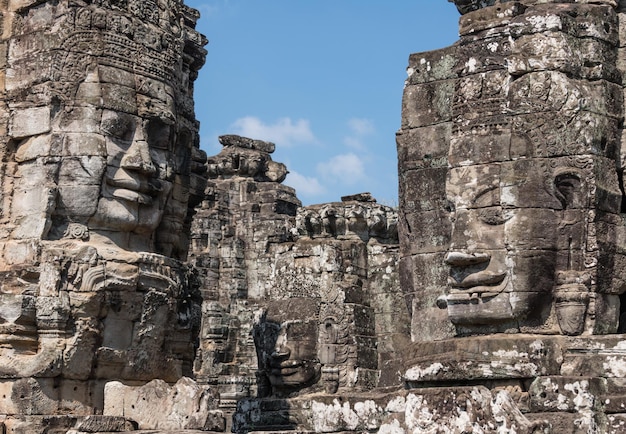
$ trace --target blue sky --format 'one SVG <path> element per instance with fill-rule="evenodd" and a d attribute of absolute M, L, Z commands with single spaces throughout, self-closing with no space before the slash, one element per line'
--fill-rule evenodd
<path fill-rule="evenodd" d="M 285 183 L 296 188 L 298 196 L 305 205 L 340 200 L 341 196 L 368 191 L 381 203 L 397 205 L 397 168 L 395 134 L 400 125 L 401 98 L 409 54 L 448 46 L 456 41 L 459 15 L 453 4 L 444 0 L 223 0 L 187 0 L 187 4 L 202 12 L 197 29 L 209 38 L 207 61 L 196 83 L 195 95 L 197 116 L 201 123 L 201 146 L 210 156 L 219 153 L 221 147 L 216 138 L 223 134 L 238 134 L 277 143 L 273 159 L 286 164 L 290 172 Z"/>

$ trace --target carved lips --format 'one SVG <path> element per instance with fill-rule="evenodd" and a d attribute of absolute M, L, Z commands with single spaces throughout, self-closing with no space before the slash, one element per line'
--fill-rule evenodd
<path fill-rule="evenodd" d="M 318 376 L 319 364 L 314 361 L 306 360 L 285 360 L 277 359 L 272 356 L 269 362 L 269 375 L 270 381 L 273 385 L 296 386 L 305 386 Z"/>
<path fill-rule="evenodd" d="M 491 261 L 491 255 L 484 253 L 473 253 L 451 252 L 446 255 L 445 262 L 451 267 L 448 281 L 448 285 L 452 288 L 447 300 L 453 299 L 458 300 L 481 296 L 495 295 L 501 293 L 506 287 L 508 282 L 506 270 L 489 270 L 487 267 Z"/>
<path fill-rule="evenodd" d="M 129 175 L 123 170 L 119 170 L 115 173 L 114 178 L 106 177 L 107 188 L 112 197 L 133 202 L 137 202 L 146 205 L 151 205 L 153 201 L 162 190 L 162 184 L 158 179 L 140 178 Z M 126 177 L 123 176 L 125 173 Z"/>

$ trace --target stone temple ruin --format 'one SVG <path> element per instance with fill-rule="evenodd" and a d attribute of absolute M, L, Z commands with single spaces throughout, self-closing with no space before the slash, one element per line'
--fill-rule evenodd
<path fill-rule="evenodd" d="M 179 0 L 0 0 L 1 31 L 0 121 L 0 434 L 29 434 L 257 432 L 504 433 L 626 433 L 626 194 L 624 188 L 624 86 L 626 82 L 626 3 L 620 0 L 453 0 L 460 13 L 460 41 L 448 48 L 410 55 L 397 140 L 400 197 L 398 210 L 379 204 L 366 192 L 329 203 L 303 207 L 294 190 L 283 184 L 288 168 L 271 158 L 275 144 L 233 135 L 220 136 L 223 152 L 209 158 L 200 148 L 193 102 L 194 81 L 206 58 L 206 39 L 194 29 L 199 14 Z"/>

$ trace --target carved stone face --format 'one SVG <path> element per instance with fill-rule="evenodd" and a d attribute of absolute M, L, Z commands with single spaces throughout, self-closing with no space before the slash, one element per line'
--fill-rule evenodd
<path fill-rule="evenodd" d="M 200 194 L 202 187 L 191 190 L 192 168 L 202 169 L 191 161 L 202 158 L 197 147 L 198 126 L 192 113 L 191 85 L 196 69 L 203 60 L 203 50 L 184 38 L 186 33 L 180 31 L 181 15 L 189 11 L 178 3 L 165 12 L 173 25 L 157 27 L 140 20 L 132 21 L 122 9 L 93 5 L 73 8 L 67 18 L 59 19 L 59 35 L 51 39 L 49 51 L 43 51 L 39 57 L 51 63 L 44 76 L 10 79 L 7 86 L 16 92 L 23 89 L 24 101 L 9 102 L 11 146 L 5 160 L 17 163 L 10 219 L 18 223 L 11 238 L 67 239 L 69 226 L 83 225 L 83 239 L 94 236 L 98 241 L 112 243 L 125 250 L 155 252 L 183 258 L 187 243 L 183 231 L 191 194 Z M 16 48 L 7 68 L 19 70 L 24 54 Z M 184 51 L 193 55 L 182 58 Z"/>
<path fill-rule="evenodd" d="M 96 211 L 89 221 L 90 229 L 119 232 L 133 232 L 141 234 L 149 234 L 155 230 L 161 221 L 167 199 L 171 193 L 173 176 L 176 172 L 176 162 L 173 157 L 175 133 L 175 128 L 171 119 L 159 117 L 143 117 L 114 110 L 103 110 L 100 128 L 106 147 L 106 169 L 102 179 L 101 194 Z"/>
<path fill-rule="evenodd" d="M 275 394 L 287 394 L 312 385 L 319 380 L 321 367 L 317 352 L 318 330 L 318 323 L 317 316 L 319 308 L 317 301 L 305 299 L 292 299 L 273 302 L 258 321 L 255 330 L 255 342 L 261 368 L 267 377 Z"/>
<path fill-rule="evenodd" d="M 162 377 L 174 381 L 190 371 L 197 315 L 191 313 L 198 305 L 183 265 L 177 260 L 184 258 L 187 244 L 184 228 L 191 195 L 203 190 L 201 179 L 194 176 L 203 170 L 202 154 L 197 147 L 197 123 L 193 115 L 192 86 L 197 72 L 204 60 L 204 38 L 192 28 L 198 13 L 177 0 L 154 2 L 45 2 L 20 6 L 20 17 L 12 17 L 6 42 L 6 91 L 2 98 L 6 130 L 2 143 L 0 229 L 2 236 L 0 262 L 0 351 L 7 362 L 0 370 L 2 378 L 42 377 L 84 380 L 116 378 L 144 381 Z M 77 391 L 75 400 L 91 407 L 87 413 L 103 407 Z M 25 45 L 20 42 L 25 36 L 30 42 Z"/>
<path fill-rule="evenodd" d="M 582 267 L 581 247 L 584 242 L 584 213 L 581 193 L 583 181 L 580 172 L 558 159 L 530 159 L 512 162 L 456 168 L 450 170 L 446 186 L 447 192 L 454 206 L 452 244 L 444 262 L 450 267 L 449 294 L 441 302 L 446 305 L 451 321 L 458 325 L 472 325 L 507 324 L 504 329 L 517 328 L 520 321 L 529 326 L 542 324 L 550 313 L 552 295 L 556 270 Z"/>
<path fill-rule="evenodd" d="M 270 383 L 275 386 L 282 386 L 295 387 L 307 384 L 318 375 L 319 367 L 316 358 L 317 323 L 312 321 L 288 320 L 279 324 L 275 346 L 268 360 Z"/>

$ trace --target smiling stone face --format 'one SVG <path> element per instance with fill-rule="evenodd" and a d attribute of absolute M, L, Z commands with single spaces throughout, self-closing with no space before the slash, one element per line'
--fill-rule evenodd
<path fill-rule="evenodd" d="M 182 231 L 189 223 L 189 207 L 204 192 L 198 171 L 203 169 L 205 156 L 198 148 L 198 125 L 193 112 L 192 85 L 197 69 L 204 59 L 204 50 L 196 45 L 203 40 L 188 40 L 180 28 L 180 17 L 191 12 L 185 5 L 171 4 L 160 20 L 171 21 L 170 25 L 158 27 L 147 22 L 152 15 L 145 11 L 160 7 L 148 5 L 132 12 L 144 16 L 142 21 L 116 7 L 96 6 L 73 7 L 67 18 L 58 22 L 59 30 L 50 39 L 51 49 L 40 54 L 49 64 L 40 77 L 13 75 L 6 86 L 16 94 L 23 88 L 31 95 L 22 101 L 11 101 L 10 148 L 7 160 L 15 159 L 15 198 L 11 207 L 13 221 L 18 221 L 17 236 L 25 238 L 34 236 L 46 239 L 76 238 L 71 234 L 79 232 L 82 239 L 113 244 L 125 250 L 154 252 L 182 258 L 187 250 L 187 240 Z M 8 69 L 15 75 L 25 55 L 16 44 Z M 36 20 L 41 18 L 39 11 L 34 13 Z M 183 59 L 183 51 L 190 53 Z"/>
<path fill-rule="evenodd" d="M 257 318 L 254 332 L 260 371 L 268 379 L 273 394 L 278 396 L 287 395 L 313 385 L 320 380 L 321 368 L 317 347 L 319 330 L 318 319 L 320 306 L 318 301 L 314 299 L 295 298 L 291 299 L 273 301 Z"/>
<path fill-rule="evenodd" d="M 166 201 L 171 193 L 173 177 L 177 170 L 175 159 L 170 155 L 173 153 L 174 127 L 167 119 L 157 118 L 145 118 L 125 113 L 110 111 L 104 111 L 102 115 L 101 128 L 106 146 L 107 164 L 102 183 L 101 195 L 96 212 L 89 220 L 89 226 L 95 230 L 110 231 L 125 231 L 148 234 L 155 230 L 162 218 Z"/>
<path fill-rule="evenodd" d="M 524 317 L 541 324 L 548 315 L 559 244 L 558 225 L 562 203 L 557 199 L 558 187 L 554 182 L 551 168 L 543 161 L 485 165 L 450 170 L 446 188 L 454 205 L 452 243 L 444 261 L 450 268 L 449 293 L 445 298 L 450 319 L 454 324 L 488 324 L 514 322 Z"/>
<path fill-rule="evenodd" d="M 41 384 L 54 381 L 59 391 L 74 381 L 75 413 L 92 414 L 103 407 L 96 382 L 109 379 L 144 381 L 159 378 L 175 381 L 182 375 L 190 375 L 199 296 L 181 260 L 185 258 L 188 245 L 186 229 L 190 223 L 190 209 L 203 193 L 206 156 L 199 150 L 198 127 L 193 108 L 193 83 L 205 57 L 205 38 L 193 29 L 199 14 L 179 0 L 74 2 L 62 0 L 13 4 L 0 7 L 7 20 L 5 79 L 0 110 L 2 127 L 0 173 L 0 352 L 5 362 L 0 370 L 8 385 L 28 377 Z"/>
<path fill-rule="evenodd" d="M 623 95 L 617 84 L 614 52 L 618 39 L 618 21 L 610 2 L 507 2 L 454 0 L 463 15 L 460 20 L 461 43 L 441 53 L 424 55 L 420 62 L 427 64 L 426 72 L 414 67 L 405 96 L 405 135 L 401 144 L 409 161 L 400 162 L 409 175 L 401 190 L 405 204 L 408 260 L 407 287 L 415 289 L 413 334 L 417 336 L 442 336 L 512 332 L 558 334 L 600 334 L 616 330 L 623 287 L 619 264 L 624 263 L 619 242 L 623 225 L 620 217 L 622 198 L 619 125 L 623 110 Z M 451 102 L 438 119 L 419 118 L 444 99 Z M 447 83 L 435 81 L 428 71 L 443 67 L 446 58 Z M 433 101 L 422 106 L 417 95 L 433 95 Z M 420 318 L 437 316 L 439 324 L 432 327 Z M 422 314 L 434 305 L 445 309 L 445 316 L 439 311 Z M 433 153 L 446 157 L 445 165 L 430 158 Z M 413 191 L 422 193 L 420 202 L 414 200 Z M 440 122 L 437 131 L 429 125 Z M 418 226 L 424 235 L 416 236 Z M 415 102 L 420 109 L 414 113 Z"/>

